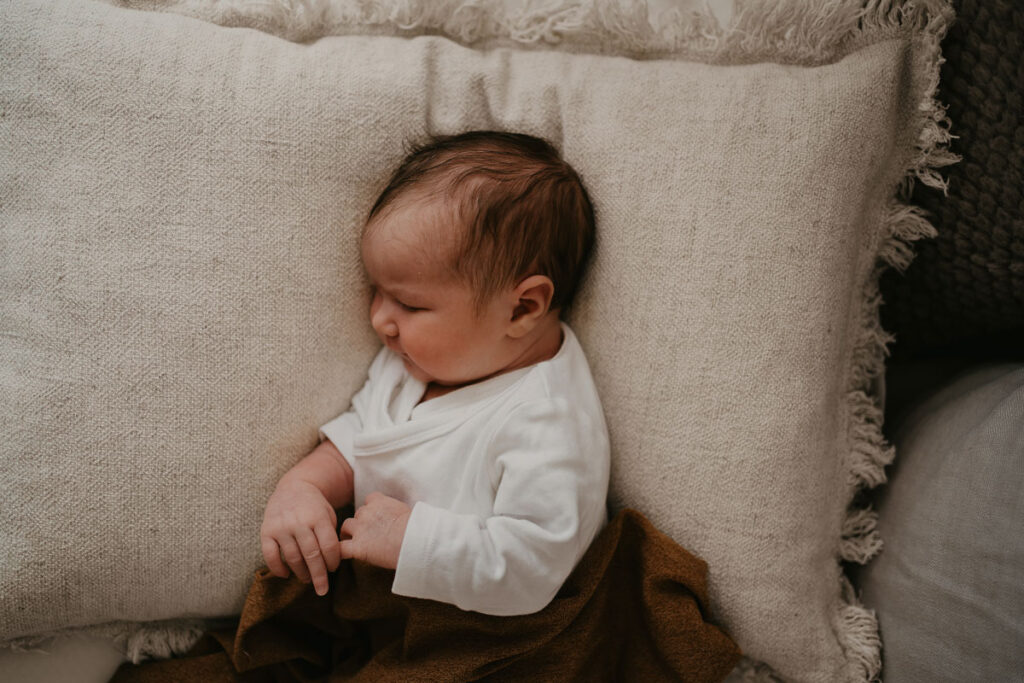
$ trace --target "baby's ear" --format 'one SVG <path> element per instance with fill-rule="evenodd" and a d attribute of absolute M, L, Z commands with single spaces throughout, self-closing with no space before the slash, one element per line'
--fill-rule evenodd
<path fill-rule="evenodd" d="M 534 275 L 526 278 L 515 287 L 514 294 L 515 301 L 510 321 L 510 335 L 517 338 L 523 336 L 533 329 L 537 324 L 549 311 L 554 292 L 553 282 L 545 275 Z"/>

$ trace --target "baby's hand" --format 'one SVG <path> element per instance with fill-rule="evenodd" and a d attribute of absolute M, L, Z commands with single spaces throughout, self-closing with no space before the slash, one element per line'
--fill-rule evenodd
<path fill-rule="evenodd" d="M 334 571 L 340 563 L 338 540 L 336 532 L 337 517 L 335 511 L 320 490 L 310 482 L 285 476 L 278 484 L 267 505 L 261 531 L 261 547 L 266 564 L 275 575 L 284 578 L 289 575 L 288 566 L 304 582 L 312 582 L 318 595 L 326 595 L 328 588 L 328 571 Z"/>
<path fill-rule="evenodd" d="M 342 523 L 340 548 L 342 558 L 354 558 L 383 568 L 392 569 L 396 568 L 403 539 L 412 508 L 396 499 L 377 492 L 367 495 L 365 504 L 356 511 L 354 517 L 348 518 Z"/>

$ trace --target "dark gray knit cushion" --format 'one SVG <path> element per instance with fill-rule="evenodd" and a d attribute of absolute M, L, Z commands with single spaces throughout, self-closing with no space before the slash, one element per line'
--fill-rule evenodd
<path fill-rule="evenodd" d="M 944 172 L 949 181 L 949 196 L 920 185 L 915 189 L 913 202 L 928 210 L 939 237 L 917 243 L 918 256 L 903 275 L 893 270 L 882 277 L 881 288 L 886 305 L 882 309 L 883 327 L 896 335 L 895 356 L 917 355 L 944 346 L 968 344 L 982 354 L 996 350 L 994 342 L 999 339 L 1002 350 L 1014 349 L 1014 340 L 1021 340 L 1017 354 L 1024 354 L 1024 39 L 1024 3 L 1019 0 L 963 0 L 954 3 L 958 18 L 942 43 L 946 64 L 942 67 L 939 99 L 947 104 L 955 139 L 950 148 L 964 159 Z"/>

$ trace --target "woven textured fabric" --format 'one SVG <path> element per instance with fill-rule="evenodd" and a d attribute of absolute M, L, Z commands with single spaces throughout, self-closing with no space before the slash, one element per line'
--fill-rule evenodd
<path fill-rule="evenodd" d="M 922 186 L 914 190 L 914 201 L 930 212 L 938 237 L 920 244 L 916 258 L 904 274 L 894 270 L 883 276 L 881 288 L 886 305 L 882 309 L 883 327 L 895 335 L 894 358 L 906 358 L 955 346 L 983 356 L 1010 352 L 1019 358 L 1024 352 L 1024 4 L 1016 0 L 962 0 L 956 3 L 957 18 L 942 45 L 946 61 L 941 70 L 940 99 L 947 104 L 956 137 L 951 146 L 964 160 L 948 172 L 948 198 Z"/>
<path fill-rule="evenodd" d="M 877 622 L 853 595 L 839 562 L 869 560 L 880 546 L 872 513 L 850 505 L 859 489 L 880 484 L 892 453 L 880 434 L 881 411 L 872 389 L 883 368 L 885 336 L 878 325 L 878 271 L 907 257 L 908 243 L 930 229 L 902 195 L 909 177 L 932 183 L 943 156 L 942 110 L 933 99 L 941 38 L 950 17 L 944 1 L 848 3 L 768 0 L 738 8 L 733 28 L 710 33 L 706 19 L 680 20 L 657 36 L 620 3 L 423 2 L 423 22 L 407 2 L 139 2 L 157 13 L 84 0 L 0 2 L 0 179 L 0 535 L 0 639 L 106 622 L 216 616 L 239 610 L 259 556 L 258 533 L 264 504 L 278 477 L 316 443 L 316 428 L 345 409 L 378 345 L 367 321 L 368 292 L 359 264 L 358 235 L 365 214 L 410 139 L 483 127 L 549 137 L 583 177 L 600 220 L 597 251 L 570 321 L 588 354 L 605 408 L 613 446 L 612 505 L 638 509 L 658 528 L 709 563 L 713 613 L 746 654 L 794 681 L 864 681 L 879 674 Z M 588 52 L 605 35 L 603 54 Z"/>

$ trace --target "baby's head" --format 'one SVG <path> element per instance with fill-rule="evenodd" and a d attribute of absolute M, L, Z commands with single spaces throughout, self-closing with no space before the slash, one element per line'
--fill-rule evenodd
<path fill-rule="evenodd" d="M 370 317 L 381 339 L 404 357 L 411 373 L 427 381 L 456 386 L 521 366 L 519 357 L 530 358 L 556 334 L 560 340 L 559 316 L 571 305 L 594 244 L 593 207 L 577 174 L 549 143 L 531 136 L 492 132 L 473 132 L 436 138 L 407 155 L 372 208 L 363 235 L 363 260 L 376 291 Z M 432 339 L 432 348 L 416 349 Z M 426 356 L 439 356 L 438 364 Z"/>

